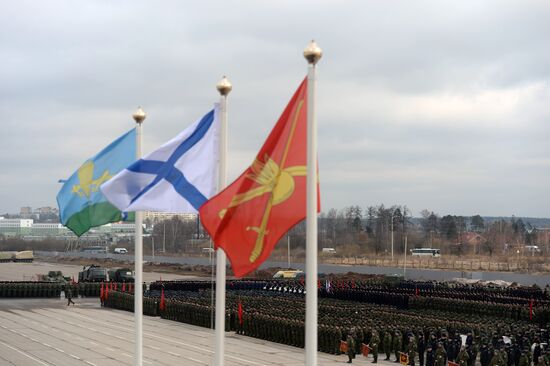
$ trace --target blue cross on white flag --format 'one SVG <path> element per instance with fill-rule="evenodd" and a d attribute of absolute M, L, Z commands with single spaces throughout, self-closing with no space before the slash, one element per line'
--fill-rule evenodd
<path fill-rule="evenodd" d="M 219 159 L 219 143 L 220 135 L 219 108 L 217 104 L 214 109 L 174 138 L 157 149 L 120 172 L 100 187 L 101 191 L 107 200 L 122 211 L 153 211 L 183 213 L 194 213 L 216 192 L 217 182 L 217 166 Z"/>

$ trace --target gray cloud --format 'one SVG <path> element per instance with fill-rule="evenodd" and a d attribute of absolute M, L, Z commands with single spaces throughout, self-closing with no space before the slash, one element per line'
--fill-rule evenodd
<path fill-rule="evenodd" d="M 416 213 L 426 207 L 442 213 L 502 215 L 548 216 L 550 172 L 550 111 L 547 106 L 550 99 L 550 51 L 548 44 L 550 5 L 545 1 L 471 1 L 450 3 L 438 1 L 255 2 L 251 1 L 186 3 L 174 1 L 155 3 L 129 0 L 116 2 L 20 1 L 4 5 L 0 17 L 0 114 L 2 118 L 0 140 L 0 211 L 16 212 L 21 205 L 54 205 L 58 179 L 68 176 L 87 158 L 134 125 L 130 115 L 139 103 L 149 112 L 145 125 L 145 151 L 149 151 L 204 114 L 218 98 L 214 85 L 226 73 L 235 85 L 230 98 L 230 178 L 234 178 L 250 163 L 305 73 L 306 66 L 300 52 L 311 37 L 315 37 L 326 53 L 319 65 L 318 113 L 322 201 L 325 208 L 349 205 L 406 204 Z"/>

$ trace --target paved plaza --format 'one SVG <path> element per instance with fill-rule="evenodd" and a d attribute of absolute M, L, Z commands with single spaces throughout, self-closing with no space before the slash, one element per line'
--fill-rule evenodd
<path fill-rule="evenodd" d="M 67 308 L 64 299 L 1 299 L 0 304 L 0 365 L 14 365 L 23 366 L 46 365 L 66 366 L 89 365 L 103 366 L 120 365 L 132 365 L 134 348 L 133 317 L 132 313 L 99 307 L 98 299 L 76 299 L 77 305 Z M 213 354 L 214 334 L 212 330 L 167 320 L 144 316 L 144 365 L 212 365 Z M 231 333 L 226 333 L 226 365 L 258 366 L 271 365 L 295 366 L 304 364 L 304 350 L 297 348 L 264 341 Z M 344 363 L 348 360 L 345 355 L 337 356 L 319 353 L 319 365 L 331 365 Z M 354 363 L 367 365 L 372 361 L 358 356 Z"/>

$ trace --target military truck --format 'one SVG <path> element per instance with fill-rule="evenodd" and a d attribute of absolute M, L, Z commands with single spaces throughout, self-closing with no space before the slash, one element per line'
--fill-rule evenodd
<path fill-rule="evenodd" d="M 114 268 L 110 270 L 109 271 L 109 280 L 113 282 L 119 282 L 117 283 L 128 282 L 134 282 L 134 276 L 132 270 L 128 268 Z"/>
<path fill-rule="evenodd" d="M 94 265 L 84 266 L 82 271 L 79 272 L 78 279 L 79 282 L 107 282 L 107 269 Z"/>
<path fill-rule="evenodd" d="M 0 263 L 5 262 L 11 262 L 13 261 L 13 257 L 15 253 L 16 252 L 0 252 Z"/>
<path fill-rule="evenodd" d="M 47 275 L 40 275 L 39 278 L 40 281 L 51 282 L 59 282 L 64 284 L 69 282 L 71 281 L 71 277 L 67 276 L 63 276 L 63 275 L 62 271 L 49 271 Z"/>
<path fill-rule="evenodd" d="M 33 251 L 19 251 L 14 254 L 13 259 L 14 262 L 33 262 L 34 257 L 33 255 Z"/>

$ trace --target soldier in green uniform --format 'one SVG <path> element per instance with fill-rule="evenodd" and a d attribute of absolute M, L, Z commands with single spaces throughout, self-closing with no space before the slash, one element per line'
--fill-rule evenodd
<path fill-rule="evenodd" d="M 530 364 L 529 358 L 527 353 L 526 350 L 521 350 L 521 352 L 519 360 L 519 366 L 529 366 Z"/>
<path fill-rule="evenodd" d="M 490 366 L 506 366 L 502 357 L 501 356 L 499 351 L 498 350 L 494 350 L 494 354 L 490 362 Z"/>
<path fill-rule="evenodd" d="M 466 350 L 465 346 L 461 346 L 460 350 L 458 354 L 457 359 L 459 366 L 468 366 L 469 356 L 468 352 Z"/>
<path fill-rule="evenodd" d="M 386 356 L 385 360 L 390 360 L 391 350 L 392 340 L 392 336 L 390 330 L 391 329 L 386 329 L 384 336 L 383 343 L 383 349 L 386 354 Z"/>
<path fill-rule="evenodd" d="M 400 331 L 396 330 L 393 337 L 392 344 L 392 349 L 394 352 L 396 358 L 394 362 L 399 362 L 400 360 L 400 354 L 402 347 L 402 335 Z"/>
<path fill-rule="evenodd" d="M 76 305 L 75 304 L 72 299 L 72 290 L 71 286 L 67 285 L 66 287 L 65 296 L 67 299 L 67 306 L 70 306 L 70 304 Z"/>
<path fill-rule="evenodd" d="M 349 360 L 348 359 L 347 363 L 352 363 L 353 358 L 355 358 L 355 342 L 354 337 L 351 330 L 348 333 L 346 341 L 347 343 L 347 353 Z"/>
<path fill-rule="evenodd" d="M 447 356 L 446 352 L 441 342 L 438 342 L 438 347 L 435 353 L 435 365 L 438 366 L 446 366 Z"/>
<path fill-rule="evenodd" d="M 414 366 L 415 365 L 416 349 L 416 343 L 414 342 L 414 338 L 412 335 L 409 339 L 409 342 L 407 352 L 409 360 L 409 364 L 410 366 Z"/>
<path fill-rule="evenodd" d="M 371 362 L 373 363 L 377 363 L 378 353 L 378 349 L 380 341 L 380 339 L 377 331 L 373 329 L 371 333 L 371 337 L 370 341 L 369 346 L 372 350 L 373 358 L 375 359 Z"/>

